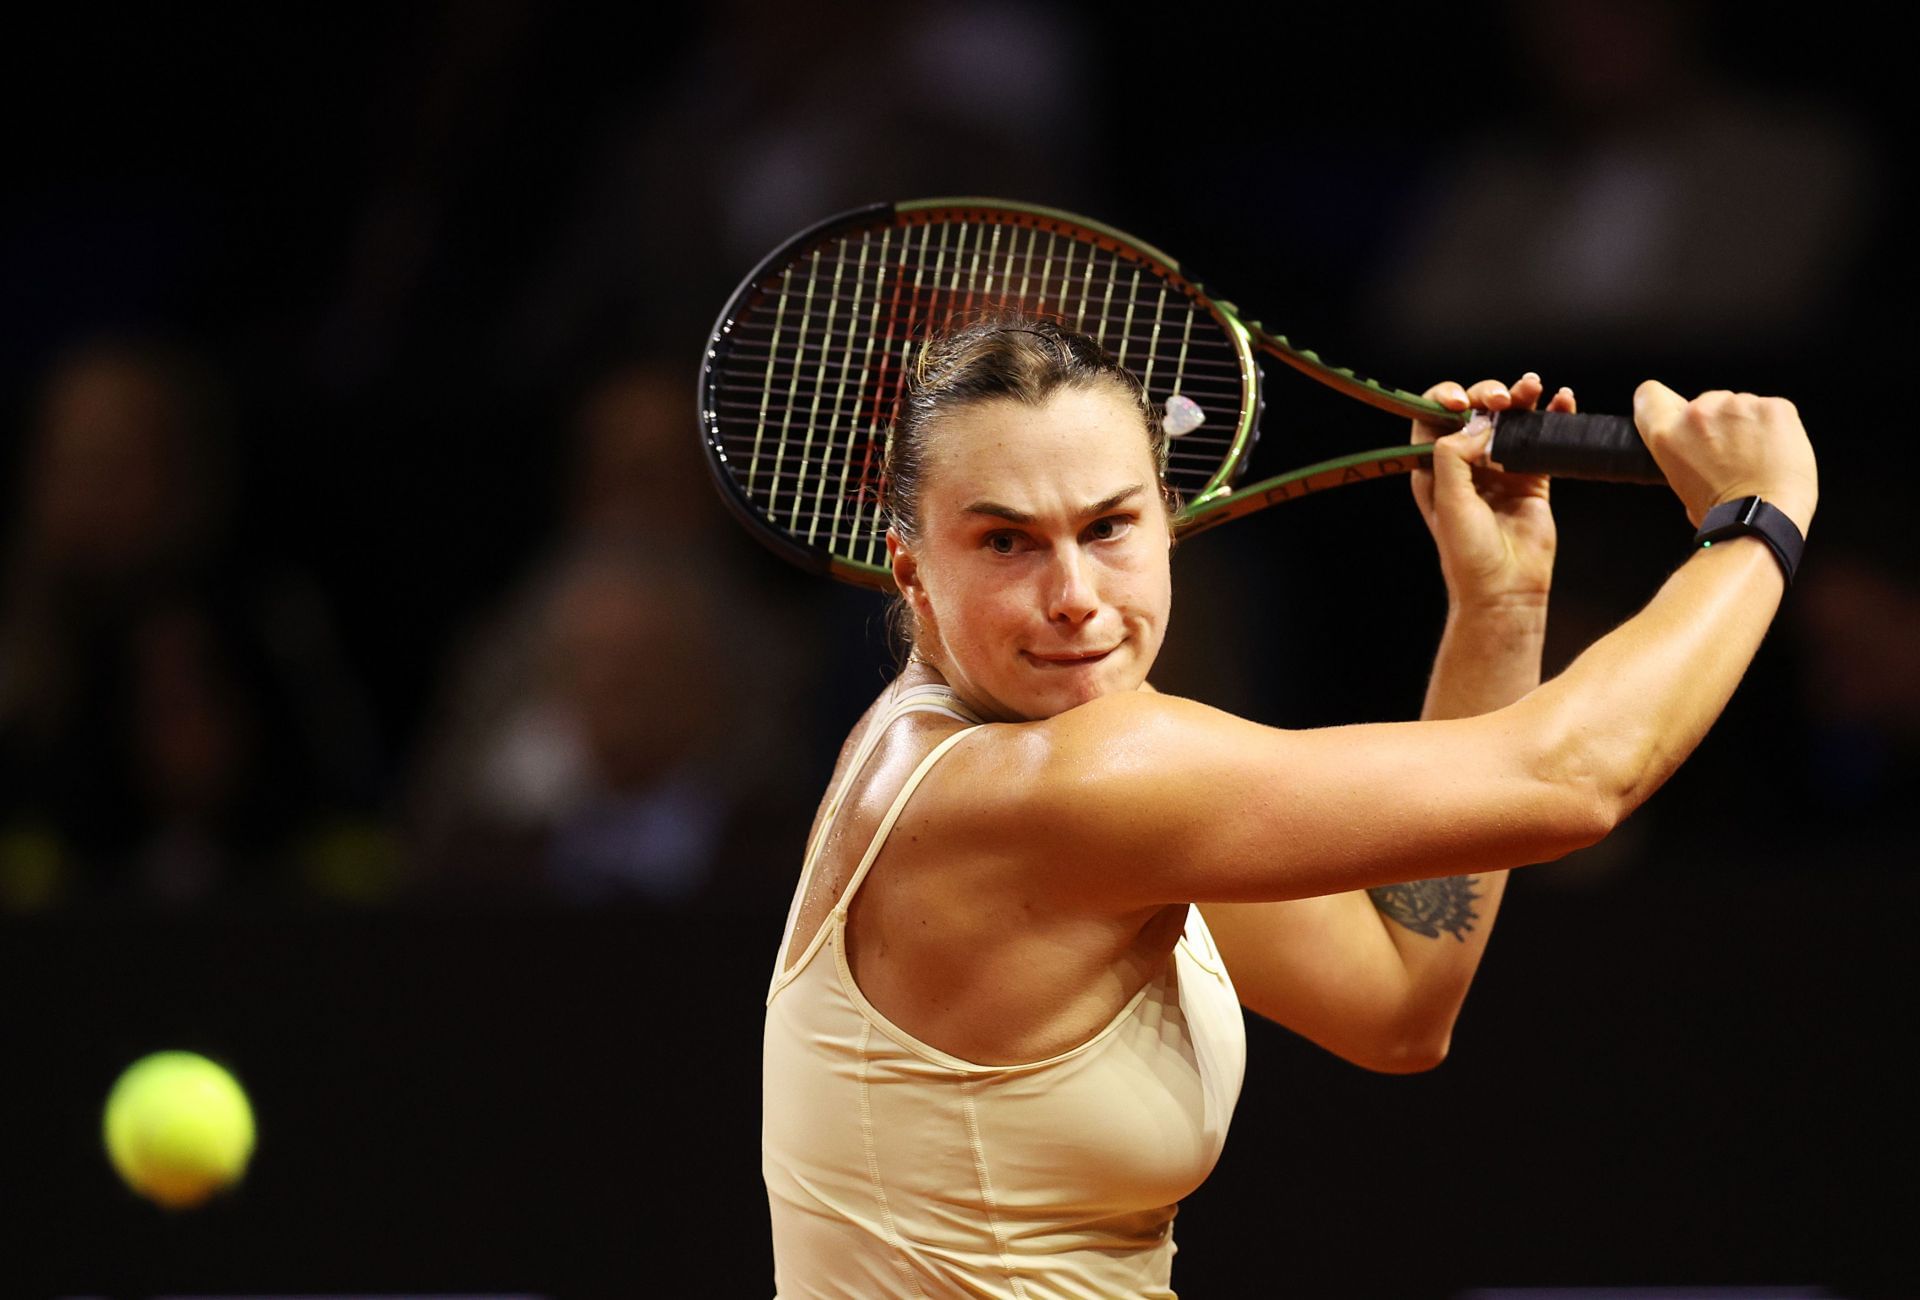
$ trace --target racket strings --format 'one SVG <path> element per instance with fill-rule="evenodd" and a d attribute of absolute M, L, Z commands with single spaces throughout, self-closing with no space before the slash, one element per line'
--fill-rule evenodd
<path fill-rule="evenodd" d="M 753 507 L 788 535 L 860 565 L 883 565 L 885 525 L 880 488 L 887 434 L 919 350 L 929 338 L 993 311 L 1011 309 L 1060 322 L 1092 337 L 1141 379 L 1150 399 L 1160 404 L 1177 394 L 1200 405 L 1209 422 L 1171 445 L 1168 482 L 1187 497 L 1210 485 L 1233 451 L 1245 389 L 1238 350 L 1219 322 L 1180 286 L 1138 255 L 1035 222 L 957 218 L 843 230 L 790 258 L 783 270 L 764 278 L 723 330 L 710 398 L 717 459 Z"/>

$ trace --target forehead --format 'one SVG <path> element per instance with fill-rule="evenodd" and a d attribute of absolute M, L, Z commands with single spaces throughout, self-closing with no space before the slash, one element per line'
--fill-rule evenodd
<path fill-rule="evenodd" d="M 1115 384 L 1057 388 L 1039 407 L 1004 397 L 973 402 L 940 417 L 927 450 L 923 497 L 948 501 L 985 497 L 1010 506 L 1042 505 L 1058 494 L 1082 501 L 1097 501 L 1132 483 L 1151 485 L 1158 480 L 1145 424 L 1132 398 Z"/>

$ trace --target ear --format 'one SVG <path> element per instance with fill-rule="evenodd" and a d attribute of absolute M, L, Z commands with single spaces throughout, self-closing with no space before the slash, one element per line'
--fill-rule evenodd
<path fill-rule="evenodd" d="M 896 589 L 917 614 L 925 614 L 926 594 L 918 579 L 917 561 L 909 544 L 890 526 L 885 535 L 891 571 Z"/>

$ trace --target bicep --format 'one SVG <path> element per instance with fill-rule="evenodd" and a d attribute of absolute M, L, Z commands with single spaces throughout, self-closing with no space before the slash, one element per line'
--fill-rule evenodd
<path fill-rule="evenodd" d="M 1121 908 L 1153 903 L 1279 901 L 1345 893 L 1378 885 L 1490 870 L 1556 858 L 1602 834 L 1604 819 L 1577 772 L 1565 771 L 1544 719 L 1519 706 L 1473 719 L 1288 731 L 1263 727 L 1189 701 L 1135 696 L 1106 698 L 1050 721 L 1046 752 L 1030 788 L 1034 815 L 1027 821 L 1062 886 Z"/>

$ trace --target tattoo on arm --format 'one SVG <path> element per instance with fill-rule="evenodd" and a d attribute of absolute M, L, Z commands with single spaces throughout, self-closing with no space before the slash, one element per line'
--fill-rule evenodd
<path fill-rule="evenodd" d="M 1472 905 L 1477 897 L 1474 876 L 1460 876 L 1371 888 L 1366 891 L 1377 909 L 1387 918 L 1420 935 L 1436 939 L 1444 931 L 1464 944 L 1466 932 L 1473 929 L 1478 916 Z"/>

